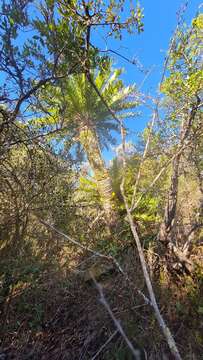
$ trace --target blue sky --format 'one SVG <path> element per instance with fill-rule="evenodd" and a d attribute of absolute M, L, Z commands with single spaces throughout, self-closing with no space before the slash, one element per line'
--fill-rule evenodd
<path fill-rule="evenodd" d="M 142 89 L 143 93 L 149 93 L 155 97 L 162 72 L 164 60 L 169 44 L 170 39 L 177 24 L 177 12 L 183 4 L 184 0 L 140 0 L 141 5 L 144 9 L 144 31 L 140 35 L 134 34 L 135 35 L 124 34 L 122 41 L 116 41 L 110 38 L 107 44 L 103 39 L 104 35 L 104 30 L 97 27 L 93 36 L 92 41 L 95 45 L 98 45 L 101 50 L 112 49 L 131 59 L 138 58 L 145 70 L 152 68 L 151 74 L 147 79 Z M 142 82 L 144 75 L 137 67 L 127 62 L 116 56 L 115 59 L 115 67 L 121 67 L 125 69 L 123 76 L 125 84 L 135 83 L 139 86 Z M 141 116 L 127 121 L 127 126 L 132 130 L 127 140 L 129 141 L 136 142 L 136 133 L 142 131 L 150 119 L 150 111 L 142 108 L 142 112 Z M 187 23 L 190 24 L 192 19 L 195 15 L 202 0 L 190 0 L 184 17 Z M 114 151 L 105 151 L 103 153 L 107 161 L 115 155 Z M 126 7 L 126 14 L 130 10 Z M 118 145 L 120 140 L 118 136 Z M 3 81 L 6 78 L 2 77 Z"/>
<path fill-rule="evenodd" d="M 145 92 L 155 95 L 159 84 L 162 72 L 164 60 L 171 37 L 177 25 L 177 12 L 183 4 L 183 0 L 141 0 L 141 4 L 144 9 L 144 32 L 139 35 L 125 35 L 121 42 L 110 40 L 108 46 L 110 48 L 118 51 L 129 58 L 137 57 L 145 68 L 146 69 L 153 67 L 151 74 L 147 79 L 142 89 Z M 115 59 L 115 65 L 118 67 L 125 67 L 125 72 L 123 77 L 126 84 L 133 83 L 140 85 L 144 75 L 134 66 L 124 61 L 117 56 Z M 132 120 L 128 121 L 127 126 L 131 128 L 135 133 L 141 131 L 149 120 L 150 116 L 149 111 L 144 110 L 142 116 Z M 189 25 L 192 19 L 195 15 L 202 1 L 194 0 L 190 0 L 184 18 Z M 109 160 L 113 155 L 112 151 L 104 151 L 105 160 Z M 104 50 L 106 46 L 100 36 L 99 44 Z M 132 134 L 129 138 L 134 142 L 137 136 Z"/>

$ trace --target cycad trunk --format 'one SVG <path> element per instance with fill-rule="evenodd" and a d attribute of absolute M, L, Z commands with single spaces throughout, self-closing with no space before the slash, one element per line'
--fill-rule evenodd
<path fill-rule="evenodd" d="M 111 227 L 115 225 L 118 218 L 118 214 L 116 209 L 115 202 L 113 197 L 113 193 L 112 184 L 108 171 L 102 158 L 101 152 L 98 139 L 96 134 L 93 128 L 86 124 L 80 128 L 79 136 L 81 145 L 82 145 L 88 159 L 88 161 L 93 172 L 97 185 L 98 191 L 100 195 L 102 204 L 105 214 L 107 224 Z"/>

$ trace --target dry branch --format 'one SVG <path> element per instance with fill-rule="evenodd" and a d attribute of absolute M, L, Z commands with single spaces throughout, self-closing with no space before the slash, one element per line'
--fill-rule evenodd
<path fill-rule="evenodd" d="M 144 151 L 140 164 L 137 176 L 135 185 L 134 187 L 130 210 L 132 211 L 134 208 L 135 199 L 137 192 L 137 190 L 139 183 L 140 180 L 142 167 L 144 162 L 146 158 L 150 143 L 152 132 L 154 126 L 155 120 L 157 116 L 157 105 L 154 110 L 153 117 L 152 115 L 152 120 L 149 126 L 149 132 L 146 143 Z"/>
<path fill-rule="evenodd" d="M 149 295 L 156 318 L 160 326 L 165 337 L 172 354 L 173 354 L 175 359 L 177 360 L 181 360 L 182 359 L 180 355 L 174 339 L 172 334 L 170 330 L 167 326 L 161 314 L 157 303 L 152 285 L 148 271 L 143 251 L 138 234 L 137 233 L 136 228 L 134 224 L 132 216 L 125 197 L 123 189 L 123 186 L 121 186 L 121 190 L 123 195 L 124 200 L 128 218 L 130 225 L 131 230 L 136 243 L 141 264 L 145 280 L 149 294 Z"/>
<path fill-rule="evenodd" d="M 118 329 L 113 332 L 113 333 L 108 339 L 100 348 L 96 353 L 91 359 L 91 360 L 95 360 L 100 354 L 104 349 L 112 340 L 118 332 Z"/>
<path fill-rule="evenodd" d="M 43 220 L 42 220 L 37 217 L 38 221 L 45 226 L 58 234 L 66 239 L 71 243 L 84 250 L 93 254 L 93 256 L 102 258 L 113 262 L 119 271 L 124 277 L 125 279 L 129 284 L 144 300 L 146 304 L 152 306 L 152 304 L 150 300 L 141 290 L 134 286 L 128 276 L 124 271 L 121 266 L 116 259 L 112 256 L 103 254 L 100 252 L 95 251 L 90 248 L 83 245 L 79 242 L 57 229 L 52 225 Z"/>
<path fill-rule="evenodd" d="M 100 301 L 101 303 L 106 309 L 114 323 L 115 326 L 119 332 L 126 343 L 128 347 L 134 356 L 136 360 L 140 360 L 141 354 L 141 350 L 137 348 L 134 348 L 133 344 L 132 343 L 128 338 L 121 324 L 116 318 L 113 313 L 104 295 L 103 290 L 101 286 L 96 280 L 92 273 L 92 278 L 98 291 L 100 295 Z"/>
<path fill-rule="evenodd" d="M 167 326 L 160 312 L 156 299 L 150 278 L 147 268 L 143 250 L 141 244 L 131 213 L 124 191 L 124 186 L 125 178 L 123 175 L 123 179 L 121 185 L 121 191 L 124 201 L 125 207 L 127 212 L 127 216 L 133 236 L 137 247 L 140 260 L 144 277 L 148 291 L 152 306 L 154 310 L 155 315 L 159 325 L 165 337 L 172 354 L 176 360 L 180 360 L 182 359 L 179 352 L 172 334 L 170 330 Z M 126 165 L 125 158 L 125 153 L 123 152 L 123 169 L 125 170 Z M 122 144 L 123 151 L 125 149 L 125 144 Z"/>
<path fill-rule="evenodd" d="M 134 287 L 135 290 L 144 298 L 145 302 L 153 307 L 157 320 L 161 328 L 166 339 L 170 349 L 176 360 L 182 360 L 173 337 L 162 316 L 158 307 L 152 286 L 150 278 L 148 273 L 143 251 L 132 217 L 123 190 L 123 184 L 122 182 L 121 190 L 124 197 L 125 204 L 130 225 L 138 250 L 139 255 L 145 279 L 149 294 L 150 300 L 138 289 Z M 70 242 L 84 250 L 88 251 L 97 256 L 113 261 L 118 268 L 121 273 L 125 276 L 127 280 L 129 280 L 127 274 L 126 276 L 124 272 L 121 267 L 116 260 L 112 257 L 93 250 L 81 244 L 77 241 L 73 239 L 69 236 L 60 231 L 53 226 L 46 222 L 40 219 L 37 219 L 44 225 L 57 233 L 61 236 L 65 238 Z M 120 329 L 117 327 L 119 331 L 122 331 L 122 326 Z M 103 306 L 106 302 L 102 300 Z"/>

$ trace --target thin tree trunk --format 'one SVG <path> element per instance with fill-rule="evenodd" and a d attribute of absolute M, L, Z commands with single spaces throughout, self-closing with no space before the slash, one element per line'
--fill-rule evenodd
<path fill-rule="evenodd" d="M 192 267 L 191 262 L 176 246 L 175 241 L 174 242 L 176 236 L 174 226 L 176 214 L 179 182 L 179 173 L 180 161 L 182 154 L 177 150 L 177 154 L 174 159 L 172 165 L 172 171 L 170 187 L 165 208 L 164 218 L 159 230 L 158 239 L 166 245 L 166 251 L 171 252 L 179 259 L 180 263 L 184 265 L 189 271 Z M 180 137 L 180 141 L 178 146 L 178 150 L 185 144 L 189 137 L 191 132 L 192 127 L 200 102 L 199 96 L 197 100 L 193 106 L 188 116 L 184 116 L 181 126 Z"/>
<path fill-rule="evenodd" d="M 115 202 L 113 195 L 112 183 L 108 171 L 102 158 L 101 152 L 97 136 L 94 130 L 86 124 L 80 129 L 79 138 L 87 156 L 90 166 L 94 174 L 94 177 L 96 181 L 99 194 L 100 194 L 102 204 L 105 214 L 107 224 L 111 226 L 115 225 L 118 218 Z"/>
<path fill-rule="evenodd" d="M 181 153 L 177 152 L 177 154 L 173 160 L 172 169 L 171 183 L 167 200 L 165 207 L 165 211 L 163 223 L 161 225 L 159 233 L 159 240 L 168 243 L 172 243 L 174 223 L 176 213 L 177 205 L 178 188 L 179 182 L 179 167 L 180 163 Z M 194 103 L 189 114 L 183 116 L 180 133 L 180 141 L 178 147 L 179 149 L 184 145 L 188 138 L 190 134 L 194 120 L 200 104 L 200 98 L 197 96 L 195 105 Z"/>
<path fill-rule="evenodd" d="M 174 159 L 172 165 L 172 171 L 171 182 L 169 191 L 165 208 L 164 218 L 163 222 L 160 227 L 159 236 L 159 240 L 163 242 L 168 243 L 172 241 L 173 231 L 174 222 L 176 213 L 177 203 L 178 188 L 179 182 L 179 167 L 181 154 L 178 154 Z"/>

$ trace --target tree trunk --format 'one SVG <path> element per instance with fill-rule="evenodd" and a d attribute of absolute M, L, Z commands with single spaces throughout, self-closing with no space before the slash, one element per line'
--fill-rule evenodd
<path fill-rule="evenodd" d="M 112 183 L 108 171 L 102 158 L 101 152 L 98 139 L 96 134 L 93 128 L 89 125 L 86 124 L 80 128 L 79 132 L 79 136 L 80 142 L 83 147 L 88 159 L 91 168 L 94 174 L 94 178 L 95 178 L 99 194 L 100 194 L 102 204 L 105 214 L 107 224 L 111 227 L 115 225 L 118 218 L 118 214 L 117 212 L 113 194 Z"/>
<path fill-rule="evenodd" d="M 180 151 L 177 151 L 177 155 L 175 157 L 173 162 L 172 169 L 171 183 L 168 196 L 167 201 L 165 208 L 164 220 L 160 227 L 159 236 L 159 240 L 168 243 L 172 243 L 173 231 L 173 227 L 176 213 L 179 178 L 179 167 L 181 155 Z M 201 98 L 197 97 L 196 102 L 192 107 L 189 114 L 183 116 L 180 132 L 180 141 L 178 146 L 178 150 L 180 150 L 185 144 L 190 134 L 192 127 L 193 122 L 197 113 Z"/>
<path fill-rule="evenodd" d="M 181 148 L 185 145 L 189 137 L 192 127 L 193 122 L 199 106 L 200 100 L 198 97 L 196 102 L 193 106 L 188 116 L 184 116 L 182 121 L 180 135 L 180 140 L 177 153 L 173 161 L 172 168 L 171 182 L 166 204 L 165 209 L 164 218 L 159 230 L 158 239 L 166 245 L 166 249 L 165 256 L 168 252 L 169 254 L 173 253 L 182 265 L 184 263 L 185 267 L 191 268 L 191 262 L 186 258 L 185 254 L 178 249 L 175 243 L 175 232 L 174 225 L 177 207 L 177 203 L 179 180 L 179 170 L 180 160 L 182 155 Z"/>
<path fill-rule="evenodd" d="M 176 213 L 177 203 L 178 186 L 179 180 L 179 166 L 181 154 L 177 154 L 173 161 L 172 168 L 171 184 L 170 187 L 165 208 L 164 218 L 163 222 L 160 227 L 159 236 L 159 240 L 166 243 L 166 244 L 172 241 L 173 233 L 173 227 Z"/>

